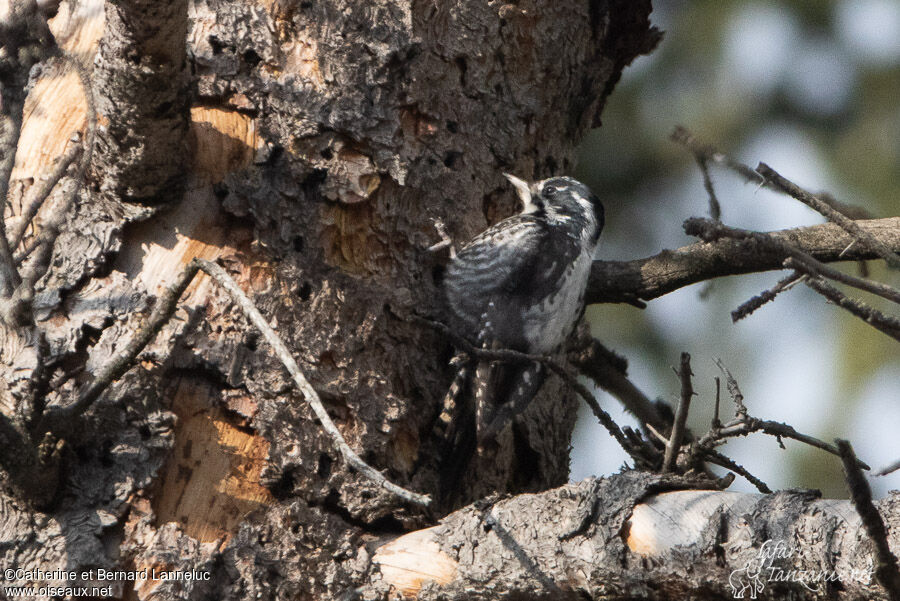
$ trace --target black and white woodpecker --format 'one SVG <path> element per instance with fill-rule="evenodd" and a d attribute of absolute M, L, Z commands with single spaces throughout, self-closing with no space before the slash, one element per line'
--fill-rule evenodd
<path fill-rule="evenodd" d="M 485 348 L 506 348 L 530 354 L 548 355 L 557 351 L 569 337 L 584 312 L 584 296 L 597 244 L 604 222 L 603 205 L 587 186 L 569 177 L 554 177 L 531 184 L 511 175 L 505 174 L 516 190 L 523 206 L 520 213 L 500 221 L 471 240 L 453 256 L 446 270 L 444 285 L 449 308 L 464 336 Z M 479 445 L 494 436 L 527 405 L 543 383 L 544 372 L 539 362 L 524 366 L 504 366 L 506 374 L 497 377 L 498 365 L 487 370 L 482 362 L 476 376 L 476 422 Z M 465 384 L 458 377 L 454 384 L 457 388 Z M 486 401 L 485 390 L 492 399 Z"/>

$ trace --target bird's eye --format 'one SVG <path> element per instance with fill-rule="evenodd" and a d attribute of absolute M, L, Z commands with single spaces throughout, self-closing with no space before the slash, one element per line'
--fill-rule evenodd
<path fill-rule="evenodd" d="M 543 196 L 550 198 L 554 197 L 558 191 L 558 187 L 548 185 L 544 187 L 543 192 Z"/>

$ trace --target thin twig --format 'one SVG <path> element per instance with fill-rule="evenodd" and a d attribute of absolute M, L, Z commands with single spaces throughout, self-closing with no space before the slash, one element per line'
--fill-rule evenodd
<path fill-rule="evenodd" d="M 795 430 L 792 426 L 778 422 L 746 416 L 723 425 L 717 429 L 711 429 L 697 444 L 702 447 L 708 447 L 717 444 L 726 438 L 743 436 L 756 432 L 761 432 L 779 438 L 789 438 L 823 450 L 839 457 L 839 451 L 835 446 Z M 866 470 L 871 468 L 860 460 L 859 467 Z"/>
<path fill-rule="evenodd" d="M 15 93 L 10 94 L 8 89 L 2 89 L 5 118 L 5 125 L 0 120 L 0 130 L 5 134 L 0 141 L 0 297 L 9 297 L 18 285 L 20 281 L 13 259 L 5 222 L 5 210 L 10 181 L 15 158 L 22 121 L 22 113 L 25 99 L 18 99 Z"/>
<path fill-rule="evenodd" d="M 720 415 L 721 381 L 719 377 L 715 377 L 716 393 L 715 397 L 714 414 L 710 425 L 714 428 L 718 428 L 721 427 Z"/>
<path fill-rule="evenodd" d="M 46 432 L 60 433 L 73 425 L 76 418 L 85 412 L 106 389 L 128 371 L 139 354 L 169 320 L 174 312 L 179 299 L 200 269 L 200 264 L 195 260 L 188 264 L 184 270 L 156 301 L 154 308 L 147 320 L 123 348 L 97 372 L 88 386 L 81 391 L 76 401 L 63 407 L 55 407 L 44 413 L 34 429 L 37 436 Z"/>
<path fill-rule="evenodd" d="M 881 469 L 873 475 L 878 476 L 884 476 L 894 472 L 895 471 L 900 470 L 900 460 L 899 460 Z"/>
<path fill-rule="evenodd" d="M 743 177 L 749 182 L 763 185 L 764 181 L 761 175 L 747 165 L 733 159 L 729 156 L 719 151 L 713 146 L 700 142 L 685 127 L 677 126 L 669 137 L 675 142 L 684 146 L 696 156 L 700 156 L 710 161 L 730 169 Z"/>
<path fill-rule="evenodd" d="M 607 412 L 600 407 L 593 395 L 569 370 L 547 356 L 527 354 L 508 349 L 485 349 L 476 347 L 445 325 L 439 322 L 433 321 L 417 315 L 413 315 L 414 319 L 439 331 L 449 339 L 455 347 L 469 355 L 480 360 L 497 361 L 512 363 L 526 363 L 539 362 L 556 374 L 587 403 L 598 420 L 629 455 L 634 451 L 620 428 Z"/>
<path fill-rule="evenodd" d="M 226 290 L 239 305 L 250 320 L 263 335 L 285 367 L 335 445 L 349 464 L 369 479 L 397 496 L 410 502 L 427 507 L 431 501 L 429 496 L 413 492 L 392 483 L 379 472 L 362 460 L 349 446 L 328 414 L 317 393 L 302 373 L 286 346 L 244 292 L 225 271 L 220 265 L 201 259 L 194 259 L 198 266 Z"/>
<path fill-rule="evenodd" d="M 55 431 L 85 411 L 111 383 L 123 375 L 131 366 L 138 355 L 155 336 L 175 311 L 177 302 L 199 270 L 203 271 L 227 291 L 273 348 L 277 357 L 281 360 L 334 444 L 347 462 L 364 476 L 400 498 L 419 505 L 428 506 L 431 501 L 429 496 L 410 491 L 390 482 L 382 474 L 366 463 L 351 449 L 329 416 L 318 395 L 302 373 L 285 345 L 242 290 L 219 265 L 195 257 L 158 300 L 148 320 L 122 350 L 100 370 L 91 383 L 73 404 L 47 412 L 38 425 L 38 432 Z"/>
<path fill-rule="evenodd" d="M 736 407 L 736 415 L 739 417 L 748 415 L 747 409 L 743 402 L 744 398 L 740 390 L 736 380 L 724 364 L 720 358 L 716 358 L 714 362 L 726 378 L 726 387 Z"/>
<path fill-rule="evenodd" d="M 789 258 L 794 259 L 793 267 L 811 273 L 820 273 L 856 287 L 892 300 L 897 296 L 897 292 L 888 286 L 841 273 L 826 266 L 807 254 L 794 248 L 789 244 L 767 234 L 734 228 L 706 219 L 692 218 L 685 221 L 684 226 L 686 233 L 708 240 L 716 240 L 724 237 L 748 239 L 782 252 Z M 804 283 L 836 303 L 860 317 L 881 331 L 895 338 L 900 337 L 900 321 L 886 315 L 854 299 L 850 299 L 818 277 L 808 277 Z"/>
<path fill-rule="evenodd" d="M 694 394 L 691 378 L 693 374 L 690 365 L 690 355 L 686 352 L 681 353 L 680 369 L 676 372 L 681 382 L 681 394 L 670 436 L 667 443 L 661 473 L 674 471 L 679 451 L 684 435 L 686 421 L 688 416 L 691 399 Z"/>
<path fill-rule="evenodd" d="M 855 221 L 847 217 L 816 197 L 782 176 L 765 163 L 759 163 L 757 170 L 764 178 L 779 190 L 805 204 L 842 228 L 862 245 L 879 255 L 893 268 L 900 269 L 900 256 L 874 237 L 869 234 L 857 225 Z"/>
<path fill-rule="evenodd" d="M 883 519 L 873 504 L 871 490 L 864 476 L 857 466 L 858 461 L 849 442 L 841 439 L 835 439 L 843 464 L 847 482 L 853 504 L 863 523 L 865 529 L 875 546 L 875 553 L 878 564 L 875 571 L 875 576 L 888 594 L 891 601 L 900 601 L 900 570 L 896 556 L 891 552 L 887 537 L 887 532 Z"/>
<path fill-rule="evenodd" d="M 40 208 L 49 196 L 53 189 L 65 174 L 69 167 L 83 150 L 82 144 L 75 142 L 67 150 L 58 160 L 51 173 L 41 180 L 39 184 L 35 184 L 29 192 L 26 206 L 21 215 L 18 223 L 9 236 L 10 249 L 16 249 L 19 245 L 25 232 L 37 214 Z"/>
<path fill-rule="evenodd" d="M 745 468 L 728 457 L 719 452 L 714 449 L 700 449 L 707 461 L 726 468 L 742 476 L 763 494 L 770 494 L 773 492 L 763 481 L 752 474 Z"/>
<path fill-rule="evenodd" d="M 767 303 L 775 299 L 780 293 L 793 287 L 803 277 L 801 274 L 793 273 L 780 280 L 773 286 L 743 303 L 731 312 L 732 321 L 736 322 L 750 315 Z"/>
<path fill-rule="evenodd" d="M 804 280 L 806 285 L 837 305 L 845 309 L 878 330 L 900 342 L 900 320 L 885 314 L 856 299 L 849 298 L 837 289 L 818 277 L 811 277 Z"/>
<path fill-rule="evenodd" d="M 801 255 L 786 258 L 784 265 L 787 268 L 802 272 L 809 275 L 825 277 L 876 295 L 900 305 L 900 290 L 888 285 L 875 281 L 846 274 L 814 260 L 809 260 Z"/>
<path fill-rule="evenodd" d="M 708 195 L 710 218 L 714 220 L 719 221 L 721 217 L 721 206 L 716 195 L 710 172 L 708 165 L 708 159 L 699 155 L 695 155 L 696 160 L 701 171 L 704 187 Z"/>

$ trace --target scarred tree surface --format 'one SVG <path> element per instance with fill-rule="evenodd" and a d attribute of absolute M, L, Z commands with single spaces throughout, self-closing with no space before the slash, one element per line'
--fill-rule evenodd
<path fill-rule="evenodd" d="M 653 48 L 661 35 L 649 25 L 650 1 L 572 0 L 533 2 L 123 0 L 63 2 L 49 26 L 60 48 L 90 71 L 97 118 L 95 154 L 33 301 L 33 322 L 22 328 L 0 321 L 0 404 L 4 447 L 0 524 L 2 564 L 25 570 L 3 584 L 111 585 L 111 597 L 134 599 L 384 599 L 406 590 L 391 578 L 386 557 L 403 545 L 425 550 L 428 581 L 422 598 L 684 598 L 689 590 L 720 598 L 753 539 L 716 571 L 725 526 L 673 541 L 698 545 L 697 556 L 677 555 L 672 571 L 658 568 L 669 548 L 641 546 L 624 528 L 635 506 L 659 491 L 712 486 L 643 475 L 563 486 L 577 398 L 554 378 L 513 428 L 503 431 L 495 454 L 477 457 L 452 491 L 440 490 L 443 446 L 433 427 L 452 376 L 449 340 L 412 316 L 441 317 L 441 257 L 425 250 L 436 241 L 436 219 L 460 242 L 516 209 L 502 172 L 533 179 L 571 171 L 575 147 L 588 128 L 598 126 L 603 105 L 628 62 Z M 138 331 L 157 298 L 195 256 L 217 261 L 237 280 L 290 349 L 352 449 L 394 482 L 435 498 L 428 510 L 402 501 L 346 465 L 284 369 L 229 295 L 201 274 L 182 296 L 181 308 L 128 371 L 81 416 L 63 411 Z M 6 216 L 7 231 L 25 214 L 30 191 L 87 121 L 88 105 L 71 64 L 49 57 L 31 74 Z M 635 301 L 713 276 L 779 267 L 784 257 L 746 242 L 723 240 L 659 255 L 641 262 L 594 264 L 591 301 Z M 824 226 L 782 234 L 822 260 L 835 260 L 849 246 L 839 230 Z M 45 465 L 39 501 L 23 495 L 23 470 Z M 880 598 L 875 584 L 826 590 L 827 598 Z M 40 208 L 32 237 L 49 223 L 71 178 Z M 487 501 L 452 513 L 441 530 L 424 530 L 451 511 L 493 493 L 541 493 Z M 896 252 L 900 245 L 893 220 L 878 220 L 870 228 Z M 790 497 L 715 501 L 758 511 Z M 12 463 L 10 431 L 38 451 Z M 811 500 L 797 492 L 806 504 L 784 512 L 784 525 L 802 522 Z M 806 593 L 800 586 L 768 590 L 773 599 Z M 31 420 L 19 399 L 39 398 L 32 409 L 48 417 Z M 897 524 L 896 501 L 880 506 L 890 523 Z M 141 579 L 154 571 L 193 578 Z M 815 550 L 823 557 L 842 549 L 841 543 Z M 594 371 L 615 373 L 607 356 Z M 596 569 L 585 568 L 584 556 L 593 549 Z M 627 390 L 619 374 L 606 384 Z M 3 115 L 4 137 L 16 119 Z M 868 257 L 858 247 L 842 258 Z M 712 562 L 691 574 L 693 560 Z M 47 571 L 77 571 L 75 580 Z"/>

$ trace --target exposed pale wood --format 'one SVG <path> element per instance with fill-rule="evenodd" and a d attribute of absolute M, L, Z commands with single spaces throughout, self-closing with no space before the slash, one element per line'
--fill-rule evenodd
<path fill-rule="evenodd" d="M 821 499 L 815 491 L 784 491 L 769 495 L 700 490 L 664 490 L 679 486 L 678 479 L 628 472 L 605 479 L 584 481 L 540 493 L 477 503 L 444 517 L 439 526 L 404 535 L 380 547 L 374 559 L 380 570 L 360 594 L 374 594 L 382 581 L 418 601 L 486 601 L 504 597 L 528 599 L 640 599 L 731 598 L 751 574 L 758 574 L 766 599 L 819 600 L 887 600 L 887 596 L 872 576 L 872 549 L 860 527 L 860 519 L 848 501 Z M 875 504 L 888 525 L 900 524 L 900 494 Z M 445 553 L 455 569 L 441 579 L 433 567 L 445 561 Z M 894 552 L 900 547 L 900 533 L 894 527 L 888 537 Z M 380 560 L 382 553 L 398 557 L 393 561 Z"/>
<path fill-rule="evenodd" d="M 449 584 L 456 575 L 456 561 L 442 551 L 437 538 L 437 528 L 428 528 L 402 536 L 379 548 L 373 558 L 373 562 L 377 564 L 383 578 L 406 598 L 415 598 L 424 585 L 431 582 L 441 585 Z"/>
<path fill-rule="evenodd" d="M 179 524 L 185 534 L 201 542 L 227 541 L 248 513 L 272 502 L 271 493 L 260 484 L 259 478 L 268 452 L 268 442 L 242 425 L 243 419 L 234 415 L 228 416 L 221 407 L 211 406 L 210 402 L 217 394 L 207 385 L 183 377 L 178 383 L 170 402 L 178 421 L 175 432 L 175 442 L 171 458 L 162 475 L 160 488 L 153 495 L 153 506 L 158 526 L 173 521 Z"/>
<path fill-rule="evenodd" d="M 214 107 L 195 106 L 191 110 L 191 125 L 189 137 L 193 175 L 204 183 L 218 183 L 228 174 L 247 166 L 251 163 L 260 144 L 254 121 L 248 116 L 233 110 L 226 110 Z"/>

